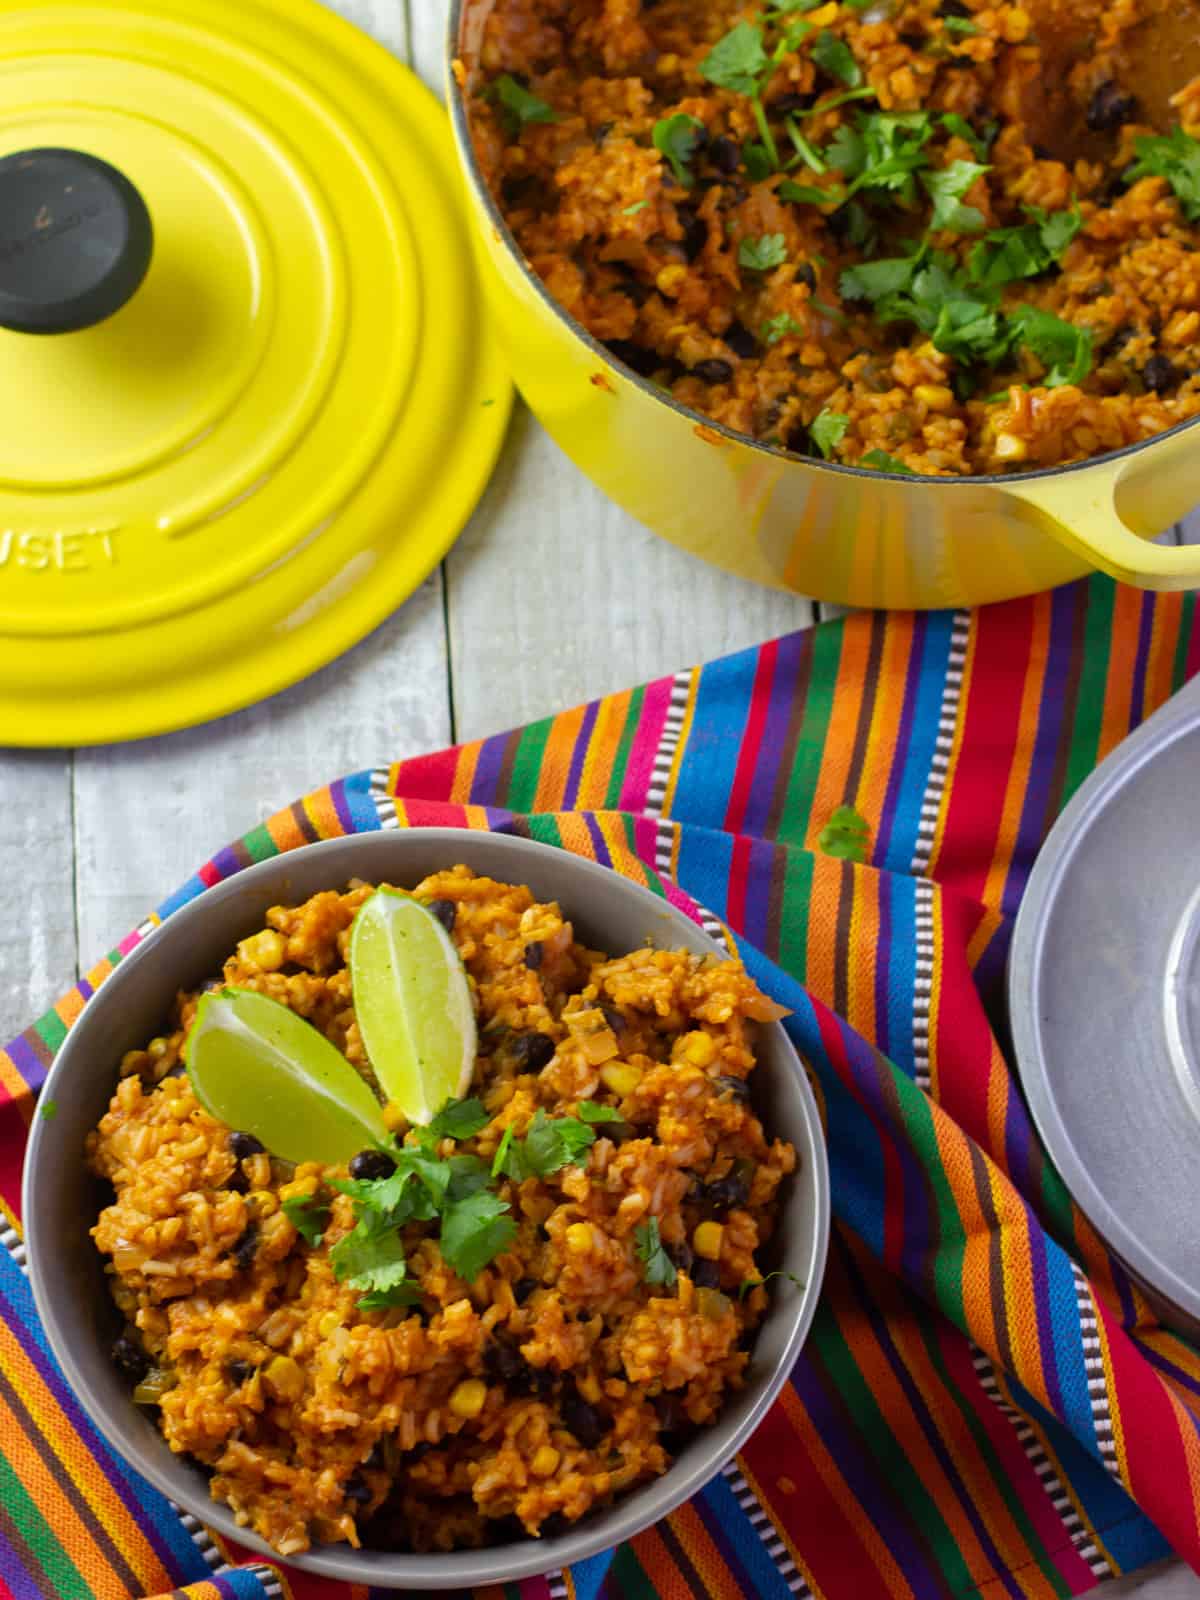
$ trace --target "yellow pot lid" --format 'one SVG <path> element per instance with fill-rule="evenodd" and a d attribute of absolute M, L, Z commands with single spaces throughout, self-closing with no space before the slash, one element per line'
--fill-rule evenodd
<path fill-rule="evenodd" d="M 314 0 L 27 0 L 0 13 L 0 241 L 0 744 L 102 743 L 182 727 L 255 701 L 324 664 L 384 619 L 437 563 L 473 509 L 501 445 L 512 395 L 483 317 L 448 129 L 437 101 L 388 52 Z"/>

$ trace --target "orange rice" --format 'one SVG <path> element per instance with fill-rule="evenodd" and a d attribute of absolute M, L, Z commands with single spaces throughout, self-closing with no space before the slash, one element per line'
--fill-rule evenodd
<path fill-rule="evenodd" d="M 979 159 L 980 151 L 940 122 L 947 112 L 992 140 L 981 174 L 963 197 L 990 231 L 1079 205 L 1083 227 L 1054 268 L 1004 289 L 1003 309 L 1028 303 L 1092 334 L 1091 370 L 1082 381 L 1047 387 L 1047 366 L 1024 344 L 967 390 L 960 364 L 909 323 L 879 324 L 868 305 L 839 293 L 841 273 L 867 257 L 844 233 L 845 210 L 780 198 L 786 180 L 834 193 L 839 175 L 803 164 L 753 180 L 742 152 L 761 135 L 749 97 L 705 80 L 698 67 L 738 21 L 778 28 L 779 14 L 743 0 L 475 0 L 484 17 L 478 58 L 464 64 L 474 142 L 485 175 L 530 266 L 565 309 L 625 362 L 687 406 L 763 443 L 815 456 L 811 424 L 822 411 L 846 418 L 845 435 L 825 454 L 852 466 L 876 450 L 908 470 L 931 475 L 995 473 L 1070 463 L 1140 441 L 1200 411 L 1200 235 L 1161 176 L 1124 184 L 1136 136 L 1153 132 L 1120 84 L 1123 42 L 1153 0 L 1054 6 L 973 0 L 883 0 L 826 4 L 802 14 L 812 31 L 768 76 L 761 100 L 776 142 L 792 155 L 786 123 L 789 110 L 818 156 L 865 111 L 936 113 L 938 131 L 928 148 L 933 170 Z M 1058 87 L 1102 129 L 1070 164 L 1038 144 L 1037 110 Z M 686 189 L 652 141 L 656 123 L 684 114 L 704 125 Z M 813 59 L 818 32 L 848 47 L 870 97 L 831 104 L 845 86 Z M 894 256 L 914 235 L 914 207 L 878 204 L 879 256 Z M 545 102 L 554 119 L 515 125 L 496 95 L 505 75 Z M 740 260 L 742 241 L 781 238 L 784 261 L 759 271 Z M 1174 98 L 1183 129 L 1200 135 L 1200 93 L 1195 82 Z M 962 262 L 978 237 L 940 230 L 931 244 Z"/>
<path fill-rule="evenodd" d="M 212 1495 L 285 1556 L 324 1540 L 394 1549 L 451 1549 L 555 1531 L 667 1468 L 688 1433 L 713 1421 L 745 1372 L 752 1334 L 768 1304 L 755 1254 L 770 1234 L 779 1184 L 796 1164 L 792 1146 L 768 1139 L 748 1099 L 756 1022 L 780 1015 L 738 964 L 646 948 L 612 959 L 579 946 L 558 907 L 459 867 L 430 877 L 412 891 L 451 924 L 476 1003 L 480 1042 L 472 1088 L 490 1115 L 486 1126 L 456 1148 L 490 1163 L 507 1127 L 523 1133 L 538 1108 L 554 1117 L 592 1099 L 617 1111 L 579 1163 L 543 1177 L 498 1180 L 518 1227 L 514 1243 L 467 1283 L 443 1261 L 433 1223 L 407 1223 L 402 1234 L 419 1305 L 364 1312 L 357 1291 L 334 1276 L 328 1252 L 355 1225 L 350 1198 L 328 1187 L 348 1169 L 282 1163 L 200 1107 L 182 1065 L 199 995 L 181 994 L 166 1032 L 124 1059 L 119 1087 L 87 1148 L 90 1164 L 116 1191 L 93 1230 L 126 1325 L 113 1353 L 142 1396 L 157 1399 L 165 1440 L 210 1473 Z M 242 942 L 224 966 L 223 982 L 261 991 L 304 1015 L 371 1080 L 356 1021 L 346 957 L 350 926 L 368 885 L 269 911 L 266 929 Z M 678 1272 L 673 1286 L 647 1284 L 634 1234 L 651 1217 Z M 315 1195 L 332 1208 L 319 1245 L 307 1246 L 280 1204 Z M 406 1128 L 392 1106 L 384 1114 L 401 1139 Z"/>

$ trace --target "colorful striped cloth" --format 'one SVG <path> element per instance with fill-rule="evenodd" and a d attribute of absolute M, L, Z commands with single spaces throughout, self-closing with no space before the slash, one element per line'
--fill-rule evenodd
<path fill-rule="evenodd" d="M 1072 1203 L 1037 1142 L 998 1037 L 1000 983 L 1011 920 L 1037 847 L 1058 810 L 1095 763 L 1200 665 L 1193 597 L 1144 595 L 1097 580 L 973 613 L 850 617 L 586 706 L 511 733 L 339 781 L 293 805 L 216 857 L 0 1058 L 0 1186 L 8 1217 L 0 1273 L 0 1599 L 184 1593 L 197 1599 L 290 1594 L 296 1600 L 367 1600 L 367 1594 L 242 1559 L 129 1475 L 71 1400 L 45 1348 L 24 1278 L 16 1205 L 23 1133 L 49 1059 L 96 984 L 172 910 L 251 862 L 344 831 L 434 824 L 517 831 L 610 864 L 732 927 L 755 975 L 795 1013 L 787 1025 L 812 1069 L 829 1135 L 836 1220 L 823 1302 L 809 1343 L 773 1413 L 739 1458 L 690 1504 L 625 1548 L 565 1573 L 479 1593 L 489 1600 L 805 1597 L 845 1600 L 1068 1596 L 1174 1548 L 1200 1566 L 1200 1357 L 1162 1327 Z M 851 805 L 870 825 L 869 865 L 836 858 L 820 840 L 838 806 Z"/>

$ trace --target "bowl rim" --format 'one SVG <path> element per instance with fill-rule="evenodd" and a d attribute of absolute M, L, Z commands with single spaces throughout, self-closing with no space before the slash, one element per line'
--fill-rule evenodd
<path fill-rule="evenodd" d="M 802 456 L 753 438 L 685 404 L 634 371 L 597 339 L 554 298 L 523 254 L 481 171 L 471 134 L 466 89 L 453 69 L 456 62 L 462 63 L 459 46 L 466 11 L 495 0 L 450 0 L 445 39 L 445 58 L 448 107 L 461 165 L 471 188 L 487 212 L 488 221 L 544 307 L 600 361 L 647 396 L 694 425 L 700 425 L 726 440 L 774 460 L 839 476 L 911 488 L 933 486 L 948 493 L 986 486 L 1001 488 L 1095 470 L 1147 450 L 1159 442 L 1200 425 L 1200 414 L 1180 421 L 1172 427 L 1113 450 L 1080 461 L 1015 473 L 944 476 L 889 472 Z"/>
<path fill-rule="evenodd" d="M 22 1201 L 28 1269 L 35 1305 L 51 1351 L 73 1394 L 110 1448 L 172 1501 L 226 1538 L 276 1563 L 328 1577 L 387 1589 L 417 1591 L 465 1588 L 516 1581 L 565 1568 L 638 1536 L 695 1495 L 735 1458 L 779 1397 L 812 1326 L 825 1273 L 831 1222 L 831 1193 L 826 1144 L 817 1102 L 800 1057 L 779 1021 L 761 1026 L 774 1034 L 797 1091 L 807 1144 L 800 1154 L 812 1193 L 813 1269 L 791 1308 L 782 1308 L 792 1323 L 782 1354 L 773 1369 L 761 1376 L 759 1394 L 724 1448 L 715 1456 L 702 1431 L 668 1472 L 606 1507 L 608 1527 L 589 1532 L 588 1523 L 554 1538 L 430 1555 L 355 1550 L 343 1545 L 320 1546 L 286 1559 L 250 1530 L 237 1526 L 228 1507 L 211 1500 L 198 1482 L 196 1494 L 184 1494 L 160 1466 L 169 1451 L 165 1443 L 134 1460 L 110 1440 L 107 1408 L 95 1397 L 74 1355 L 75 1344 L 92 1333 L 64 1307 L 61 1315 L 42 1273 L 43 1253 L 35 1201 L 40 1178 L 41 1148 L 53 1125 L 35 1115 L 25 1156 Z M 725 959 L 728 955 L 706 930 L 675 905 L 618 872 L 563 849 L 515 835 L 464 829 L 415 827 L 359 833 L 309 844 L 244 868 L 182 905 L 120 962 L 96 991 L 119 995 L 132 980 L 168 926 L 178 940 L 212 908 L 259 880 L 275 876 L 290 857 L 363 853 L 407 837 L 440 844 L 469 866 L 472 842 L 485 839 L 518 862 L 550 850 L 567 861 L 585 888 L 589 879 L 617 880 L 632 901 L 641 901 L 656 918 L 681 922 Z M 63 1081 L 89 1047 L 86 1006 L 57 1052 L 40 1095 L 61 1098 Z M 332 876 L 331 887 L 355 873 L 351 867 Z"/>

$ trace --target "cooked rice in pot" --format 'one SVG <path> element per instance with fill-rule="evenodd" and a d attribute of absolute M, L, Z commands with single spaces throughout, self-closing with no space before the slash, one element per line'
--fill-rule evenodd
<path fill-rule="evenodd" d="M 468 0 L 482 22 L 479 57 L 459 65 L 480 165 L 523 254 L 554 298 L 617 357 L 685 404 L 754 439 L 792 452 L 885 470 L 947 475 L 1018 472 L 1080 460 L 1144 440 L 1200 411 L 1200 80 L 1175 95 L 1175 148 L 1158 139 L 1139 177 L 1140 141 L 1150 137 L 1122 52 L 1129 34 L 1161 0 L 1027 4 L 920 0 Z M 1062 87 L 1086 129 L 1082 156 L 1043 148 L 1044 105 Z M 899 282 L 854 269 L 899 260 Z M 920 247 L 924 276 L 902 262 Z"/>
<path fill-rule="evenodd" d="M 127 1326 L 113 1353 L 141 1396 L 158 1401 L 165 1440 L 211 1473 L 211 1494 L 284 1556 L 330 1540 L 390 1549 L 446 1550 L 556 1531 L 666 1468 L 690 1432 L 713 1421 L 745 1373 L 753 1333 L 768 1304 L 755 1254 L 771 1232 L 779 1184 L 797 1162 L 792 1146 L 766 1136 L 749 1100 L 756 1023 L 780 1015 L 737 963 L 644 948 L 614 959 L 582 948 L 557 906 L 459 867 L 430 876 L 412 892 L 449 922 L 475 998 L 480 1045 L 472 1087 L 490 1117 L 484 1128 L 439 1154 L 477 1154 L 490 1165 L 507 1128 L 523 1133 L 537 1110 L 558 1118 L 589 1100 L 618 1112 L 579 1161 L 547 1176 L 497 1180 L 518 1224 L 514 1242 L 468 1283 L 445 1264 L 431 1223 L 408 1223 L 402 1236 L 419 1304 L 365 1312 L 358 1291 L 336 1277 L 328 1254 L 356 1223 L 351 1198 L 330 1188 L 348 1169 L 276 1162 L 255 1140 L 216 1121 L 196 1100 L 183 1065 L 199 993 L 180 994 L 168 1031 L 125 1058 L 111 1106 L 87 1144 L 90 1166 L 116 1190 L 92 1231 Z M 225 962 L 223 983 L 261 991 L 306 1017 L 369 1078 L 346 962 L 350 925 L 370 885 L 270 910 L 265 927 Z M 330 1208 L 319 1245 L 306 1244 L 282 1205 L 306 1195 Z M 639 1240 L 655 1218 L 675 1283 L 653 1283 Z M 388 1107 L 388 1123 L 404 1138 L 404 1122 Z"/>

